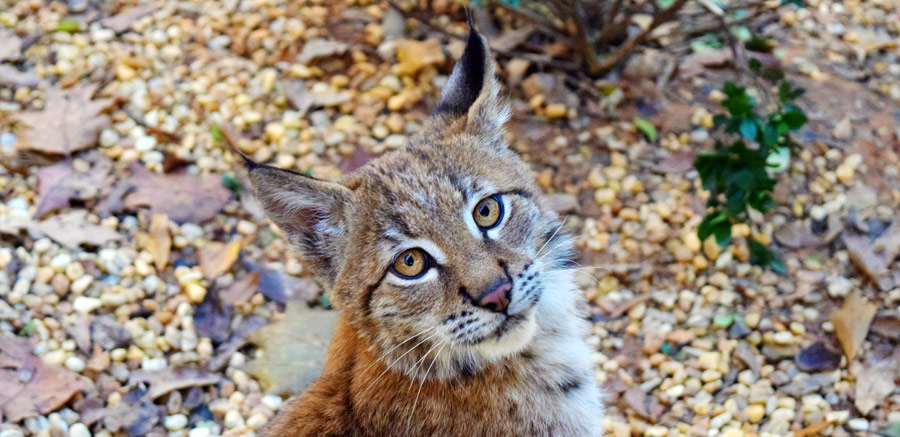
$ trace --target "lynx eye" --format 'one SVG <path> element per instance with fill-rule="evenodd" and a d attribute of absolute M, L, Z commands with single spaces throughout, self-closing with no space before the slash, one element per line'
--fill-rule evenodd
<path fill-rule="evenodd" d="M 476 205 L 473 211 L 473 217 L 476 224 L 483 229 L 490 229 L 499 224 L 503 217 L 504 211 L 503 205 L 501 199 L 495 195 L 483 199 Z"/>
<path fill-rule="evenodd" d="M 392 270 L 395 274 L 404 279 L 415 279 L 422 276 L 430 267 L 429 256 L 425 251 L 419 248 L 413 248 L 402 252 L 395 260 L 392 266 Z"/>

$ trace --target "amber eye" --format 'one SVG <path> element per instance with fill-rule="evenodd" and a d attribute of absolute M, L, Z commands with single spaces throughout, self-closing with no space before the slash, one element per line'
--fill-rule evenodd
<path fill-rule="evenodd" d="M 422 276 L 429 269 L 429 256 L 424 250 L 417 248 L 413 248 L 402 252 L 395 260 L 392 266 L 393 271 L 399 276 L 405 279 L 415 279 Z"/>
<path fill-rule="evenodd" d="M 473 217 L 476 224 L 483 229 L 489 229 L 494 227 L 499 224 L 503 217 L 504 211 L 502 202 L 498 196 L 491 196 L 481 200 L 475 207 L 473 211 Z"/>

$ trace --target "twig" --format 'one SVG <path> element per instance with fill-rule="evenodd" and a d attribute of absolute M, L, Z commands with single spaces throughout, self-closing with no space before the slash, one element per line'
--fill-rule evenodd
<path fill-rule="evenodd" d="M 655 16 L 648 28 L 641 33 L 627 40 L 621 45 L 617 49 L 614 53 L 590 69 L 591 74 L 599 74 L 610 69 L 626 58 L 639 44 L 643 43 L 650 34 L 660 25 L 673 19 L 679 10 L 688 0 L 676 0 L 673 4 Z"/>
<path fill-rule="evenodd" d="M 556 26 L 550 21 L 530 10 L 526 8 L 515 8 L 501 1 L 493 1 L 490 3 L 500 8 L 505 10 L 533 24 L 540 30 L 550 36 L 557 38 L 566 38 L 567 36 Z"/>
<path fill-rule="evenodd" d="M 525 59 L 536 64 L 547 66 L 565 71 L 573 72 L 582 71 L 577 63 L 559 60 L 535 54 L 513 50 L 503 50 L 492 48 L 493 52 L 499 55 L 507 57 L 516 57 Z M 436 25 L 431 23 L 428 19 L 410 11 L 407 11 L 401 8 L 394 1 L 388 0 L 388 4 L 406 17 L 415 19 L 431 30 L 451 38 L 465 41 L 467 37 L 450 32 Z"/>

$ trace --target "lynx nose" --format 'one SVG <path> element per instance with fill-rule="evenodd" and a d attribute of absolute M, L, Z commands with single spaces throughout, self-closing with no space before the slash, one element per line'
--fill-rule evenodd
<path fill-rule="evenodd" d="M 510 293 L 512 286 L 507 280 L 502 280 L 497 282 L 481 295 L 481 296 L 477 301 L 478 306 L 494 312 L 501 312 L 505 311 L 509 304 Z"/>

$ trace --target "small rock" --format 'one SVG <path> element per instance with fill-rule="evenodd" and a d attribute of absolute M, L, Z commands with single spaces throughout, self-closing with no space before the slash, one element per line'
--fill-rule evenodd
<path fill-rule="evenodd" d="M 164 425 L 167 430 L 173 431 L 183 429 L 188 423 L 188 418 L 183 414 L 174 414 L 176 415 L 167 416 L 164 420 Z"/>
<path fill-rule="evenodd" d="M 75 298 L 73 304 L 73 308 L 77 311 L 83 313 L 89 313 L 95 310 L 100 307 L 102 303 L 100 299 L 89 297 L 83 296 L 79 296 Z"/>
<path fill-rule="evenodd" d="M 868 431 L 869 427 L 869 423 L 867 419 L 863 418 L 857 418 L 848 420 L 847 425 L 851 430 L 859 432 L 863 432 Z"/>

